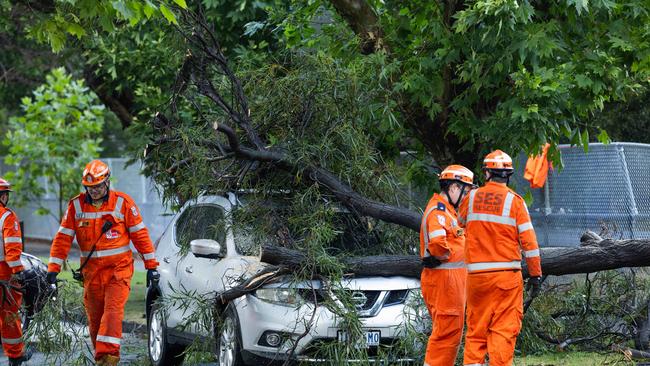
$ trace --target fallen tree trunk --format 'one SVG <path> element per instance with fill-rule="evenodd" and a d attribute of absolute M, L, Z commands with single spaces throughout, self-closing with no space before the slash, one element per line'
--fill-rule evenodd
<path fill-rule="evenodd" d="M 416 256 L 408 255 L 380 256 L 351 257 L 342 259 L 342 262 L 345 266 L 346 272 L 353 273 L 358 276 L 370 276 L 374 275 L 383 276 L 388 276 L 403 275 L 409 277 L 415 277 L 419 278 L 421 269 L 420 259 Z M 299 251 L 287 248 L 271 245 L 264 245 L 262 248 L 261 261 L 266 263 L 285 266 L 291 269 L 298 269 L 304 267 L 307 263 L 308 259 L 306 255 Z"/>
<path fill-rule="evenodd" d="M 588 273 L 625 267 L 637 267 L 650 266 L 650 240 L 619 240 L 603 239 L 592 233 L 588 233 L 582 237 L 581 247 L 553 247 L 541 249 L 542 270 L 545 275 L 557 276 L 571 274 Z M 418 256 L 401 255 L 397 256 L 384 255 L 380 256 L 348 257 L 340 259 L 346 271 L 357 276 L 402 276 L 419 278 L 422 267 Z M 291 269 L 298 269 L 307 264 L 308 257 L 300 251 L 271 245 L 264 245 L 262 249 L 261 261 L 266 263 L 285 266 Z M 522 261 L 524 277 L 528 276 L 525 261 Z"/>

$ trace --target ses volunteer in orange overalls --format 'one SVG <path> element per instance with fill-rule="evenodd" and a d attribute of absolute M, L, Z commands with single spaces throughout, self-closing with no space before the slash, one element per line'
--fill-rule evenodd
<path fill-rule="evenodd" d="M 456 210 L 463 197 L 473 186 L 473 173 L 468 169 L 459 165 L 450 165 L 439 176 L 441 193 L 433 195 L 426 208 L 422 221 L 420 233 L 420 251 L 424 268 L 421 275 L 421 287 L 423 297 L 432 319 L 432 332 L 428 341 L 425 358 L 425 366 L 453 366 L 456 358 L 463 331 L 466 290 L 466 272 L 464 260 L 465 237 L 458 223 Z"/>
<path fill-rule="evenodd" d="M 129 196 L 121 192 L 110 190 L 109 182 L 110 170 L 106 164 L 98 160 L 94 160 L 85 167 L 82 183 L 87 190 L 71 200 L 52 244 L 48 269 L 48 281 L 52 283 L 56 282 L 56 277 L 68 255 L 72 241 L 75 235 L 81 251 L 81 263 L 90 256 L 83 271 L 84 301 L 88 319 L 91 339 L 95 349 L 95 359 L 98 365 L 118 365 L 124 309 L 130 290 L 130 283 L 133 273 L 133 260 L 129 242 L 131 241 L 144 260 L 144 266 L 148 269 L 147 282 L 158 277 L 156 269 L 159 263 L 155 259 L 154 248 L 137 206 Z M 111 225 L 109 230 L 107 222 Z"/>
<path fill-rule="evenodd" d="M 472 191 L 462 203 L 460 209 L 460 221 L 465 223 L 466 235 L 465 258 L 468 272 L 467 295 L 467 331 L 465 339 L 464 366 L 475 366 L 486 365 L 486 354 L 489 354 L 489 366 L 512 365 L 516 340 L 521 328 L 523 315 L 523 280 L 521 272 L 521 259 L 522 251 L 526 260 L 530 276 L 529 285 L 532 289 L 532 296 L 538 295 L 541 282 L 541 271 L 540 254 L 534 230 L 524 200 L 506 186 L 513 171 L 512 159 L 499 149 L 485 156 L 483 167 L 488 181 L 485 186 Z"/>
<path fill-rule="evenodd" d="M 17 366 L 30 359 L 30 353 L 25 354 L 22 337 L 22 327 L 19 312 L 22 301 L 22 294 L 18 289 L 24 284 L 23 267 L 21 262 L 22 244 L 22 236 L 17 215 L 6 206 L 9 199 L 9 192 L 12 192 L 10 183 L 0 177 L 0 228 L 2 228 L 2 237 L 0 255 L 0 281 L 2 282 L 0 298 L 0 321 L 1 339 L 4 352 L 8 358 L 10 366 Z"/>

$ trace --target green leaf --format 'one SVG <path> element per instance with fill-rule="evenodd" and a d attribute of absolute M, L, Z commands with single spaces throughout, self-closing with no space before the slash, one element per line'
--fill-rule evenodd
<path fill-rule="evenodd" d="M 60 32 L 57 31 L 57 32 L 49 34 L 49 40 L 52 50 L 56 53 L 60 52 L 63 48 L 65 44 L 65 35 Z"/>
<path fill-rule="evenodd" d="M 163 15 L 167 20 L 170 24 L 178 25 L 178 23 L 176 17 L 170 9 L 168 8 L 163 4 L 160 5 L 160 10 Z"/>
<path fill-rule="evenodd" d="M 588 129 L 584 129 L 584 130 L 581 135 L 581 142 L 583 146 L 584 152 L 587 153 L 589 149 L 589 136 Z"/>
<path fill-rule="evenodd" d="M 83 27 L 82 28 L 79 24 L 73 23 L 68 23 L 66 29 L 66 31 L 70 34 L 75 36 L 79 39 L 85 35 L 86 35 L 86 32 Z"/>
<path fill-rule="evenodd" d="M 604 144 L 608 144 L 611 143 L 611 139 L 606 131 L 607 130 L 601 129 L 599 134 L 597 137 L 598 141 Z"/>
<path fill-rule="evenodd" d="M 185 0 L 174 0 L 175 3 L 179 6 L 184 9 L 187 9 L 187 5 Z"/>
<path fill-rule="evenodd" d="M 132 19 L 136 16 L 133 12 L 127 5 L 124 1 L 118 1 L 120 0 L 116 1 L 113 1 L 112 4 L 113 8 L 118 11 L 118 13 L 122 15 L 125 19 L 130 20 Z"/>
<path fill-rule="evenodd" d="M 143 11 L 148 20 L 149 19 L 154 15 L 154 14 L 157 9 L 157 7 L 149 1 L 146 1 L 143 8 Z"/>
<path fill-rule="evenodd" d="M 578 129 L 574 129 L 571 134 L 570 139 L 570 141 L 571 145 L 578 146 L 580 143 L 580 130 Z"/>
<path fill-rule="evenodd" d="M 585 88 L 589 87 L 593 84 L 592 80 L 585 75 L 579 74 L 575 76 L 575 80 L 577 84 L 580 88 Z"/>

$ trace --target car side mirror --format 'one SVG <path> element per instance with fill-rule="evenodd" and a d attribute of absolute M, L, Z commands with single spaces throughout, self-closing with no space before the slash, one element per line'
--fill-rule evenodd
<path fill-rule="evenodd" d="M 212 259 L 219 259 L 224 257 L 221 253 L 221 245 L 217 241 L 210 239 L 195 239 L 190 242 L 190 246 L 191 250 L 195 257 L 207 258 Z"/>

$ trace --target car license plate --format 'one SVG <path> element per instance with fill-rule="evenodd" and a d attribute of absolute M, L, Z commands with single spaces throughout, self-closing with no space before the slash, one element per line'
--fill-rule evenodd
<path fill-rule="evenodd" d="M 355 342 L 358 348 L 367 348 L 373 346 L 379 346 L 381 338 L 381 332 L 372 330 L 370 331 L 365 331 L 363 337 L 357 342 Z M 339 342 L 348 342 L 348 333 L 344 331 L 337 331 L 337 337 Z"/>

